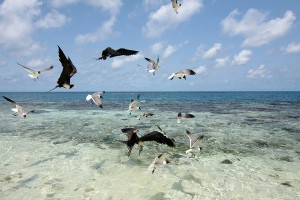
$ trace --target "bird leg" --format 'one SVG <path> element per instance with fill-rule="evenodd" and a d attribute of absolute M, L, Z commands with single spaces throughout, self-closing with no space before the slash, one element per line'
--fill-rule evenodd
<path fill-rule="evenodd" d="M 156 168 L 155 166 L 152 171 L 152 175 L 153 174 Z"/>
<path fill-rule="evenodd" d="M 139 154 L 140 155 L 143 149 L 143 145 L 140 145 Z"/>

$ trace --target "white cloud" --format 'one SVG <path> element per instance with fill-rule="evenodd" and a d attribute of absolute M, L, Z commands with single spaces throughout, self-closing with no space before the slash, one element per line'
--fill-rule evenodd
<path fill-rule="evenodd" d="M 245 37 L 245 40 L 243 42 L 243 46 L 259 46 L 267 44 L 276 39 L 283 36 L 288 32 L 296 18 L 292 11 L 286 11 L 282 18 L 278 18 L 267 20 L 267 14 L 259 11 L 255 9 L 249 9 L 239 21 L 235 18 L 240 14 L 237 10 L 232 11 L 221 23 L 223 30 L 223 32 L 229 34 L 230 36 L 234 36 L 241 35 Z"/>
<path fill-rule="evenodd" d="M 284 48 L 284 51 L 287 53 L 299 53 L 300 51 L 300 42 L 298 43 L 292 43 L 288 44 L 288 46 Z"/>
<path fill-rule="evenodd" d="M 203 58 L 205 59 L 209 59 L 215 56 L 220 49 L 221 51 L 222 46 L 223 45 L 219 43 L 215 43 L 213 47 L 210 48 L 210 49 L 203 53 Z"/>
<path fill-rule="evenodd" d="M 25 0 L 27 1 L 19 0 L 5 0 L 0 6 L 0 43 L 6 48 L 12 49 L 21 55 L 29 55 L 36 51 L 40 49 L 39 43 L 32 39 L 32 35 L 34 31 L 34 27 L 33 20 L 40 14 L 40 10 L 41 2 L 38 0 Z M 26 49 L 26 51 L 23 50 Z"/>
<path fill-rule="evenodd" d="M 68 18 L 64 15 L 55 10 L 53 10 L 47 14 L 44 18 L 37 21 L 36 24 L 39 27 L 47 29 L 50 28 L 58 28 L 63 26 L 68 20 Z"/>
<path fill-rule="evenodd" d="M 188 43 L 188 41 L 184 41 L 184 42 L 174 45 L 169 44 L 169 45 L 165 46 L 167 45 L 163 42 L 158 42 L 152 45 L 151 47 L 151 51 L 153 54 L 162 55 L 163 58 L 167 58 L 174 54 L 175 52 L 183 46 Z"/>
<path fill-rule="evenodd" d="M 33 68 L 42 69 L 40 68 L 51 66 L 48 64 L 52 62 L 51 61 L 50 57 L 47 57 L 43 58 L 39 58 L 28 61 L 26 66 L 28 66 L 29 68 Z"/>
<path fill-rule="evenodd" d="M 143 33 L 149 38 L 159 37 L 162 33 L 169 29 L 173 29 L 181 23 L 185 22 L 186 21 L 190 18 L 196 13 L 200 11 L 200 10 L 203 6 L 202 0 L 187 0 L 189 1 L 184 1 L 183 0 L 182 5 L 179 10 L 179 14 L 175 14 L 175 13 L 170 3 L 163 5 L 156 11 L 151 13 L 148 18 L 148 22 L 146 24 L 143 28 Z"/>
<path fill-rule="evenodd" d="M 246 64 L 250 59 L 251 54 L 252 56 L 252 51 L 250 50 L 242 50 L 239 54 L 234 56 L 232 63 L 234 65 L 241 65 Z"/>
<path fill-rule="evenodd" d="M 215 61 L 215 67 L 225 67 L 225 66 L 230 64 L 230 58 L 228 55 L 227 57 L 219 58 L 218 57 Z"/>
<path fill-rule="evenodd" d="M 67 5 L 72 4 L 79 2 L 79 0 L 49 0 L 50 4 L 54 7 L 62 7 Z"/>
<path fill-rule="evenodd" d="M 162 50 L 164 46 L 163 42 L 158 42 L 154 44 L 153 44 L 151 48 L 152 53 L 156 54 L 160 54 L 160 53 Z"/>
<path fill-rule="evenodd" d="M 177 51 L 177 47 L 173 45 L 168 45 L 164 51 L 162 55 L 162 57 L 166 58 L 170 56 Z"/>
<path fill-rule="evenodd" d="M 205 66 L 200 66 L 197 68 L 193 70 L 197 73 L 195 74 L 202 74 L 206 73 L 207 69 L 207 67 Z"/>
<path fill-rule="evenodd" d="M 267 70 L 264 65 L 261 65 L 259 68 L 255 69 L 250 69 L 248 72 L 248 73 L 247 77 L 250 78 L 271 78 L 272 76 L 270 72 L 270 71 Z"/>
<path fill-rule="evenodd" d="M 82 34 L 77 35 L 75 38 L 75 42 L 79 43 L 80 44 L 92 42 L 101 41 L 102 41 L 117 34 L 113 30 L 113 28 L 115 24 L 116 18 L 116 16 L 120 9 L 122 5 L 122 1 L 120 0 L 109 1 L 105 0 L 88 0 L 84 2 L 92 6 L 100 7 L 104 10 L 108 11 L 112 14 L 111 15 L 110 19 L 102 24 L 96 31 L 88 33 Z"/>
<path fill-rule="evenodd" d="M 116 34 L 113 30 L 113 28 L 115 21 L 115 17 L 113 16 L 100 27 L 99 29 L 92 33 L 81 34 L 76 36 L 75 39 L 76 42 L 80 44 L 93 42 L 100 41 L 104 40 Z"/>
<path fill-rule="evenodd" d="M 118 13 L 122 5 L 122 0 L 87 0 L 83 2 L 89 3 L 88 4 L 93 6 L 102 8 L 102 9 L 110 12 L 114 15 Z"/>
<path fill-rule="evenodd" d="M 143 55 L 139 54 L 134 55 L 130 56 L 129 56 L 117 58 L 114 58 L 113 62 L 112 63 L 112 68 L 119 68 L 125 64 L 128 63 L 136 61 L 143 58 Z"/>

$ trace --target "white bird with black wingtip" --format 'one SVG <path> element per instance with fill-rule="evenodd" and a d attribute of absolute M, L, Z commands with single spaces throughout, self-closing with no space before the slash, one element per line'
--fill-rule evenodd
<path fill-rule="evenodd" d="M 42 72 L 51 71 L 49 70 L 53 69 L 53 65 L 45 68 L 41 70 L 37 71 L 36 71 L 25 66 L 19 63 L 16 63 L 19 65 L 24 68 L 24 69 L 30 73 L 31 74 L 28 74 L 29 77 L 34 79 L 34 80 L 38 79 L 38 78 Z"/>
<path fill-rule="evenodd" d="M 171 0 L 172 4 L 172 8 L 173 8 L 176 14 L 178 14 L 178 11 L 177 11 L 181 6 L 181 4 L 176 1 L 178 0 Z"/>
<path fill-rule="evenodd" d="M 185 70 L 181 70 L 177 72 L 172 73 L 172 74 L 167 78 L 171 80 L 175 77 L 176 77 L 180 79 L 182 78 L 186 80 L 186 76 L 189 75 L 194 75 L 197 73 L 193 70 L 189 69 L 183 69 Z"/>
<path fill-rule="evenodd" d="M 195 138 L 197 137 L 190 132 L 191 131 L 186 130 L 186 132 L 189 138 L 189 148 L 190 149 L 186 150 L 186 153 L 200 152 L 198 151 L 202 150 L 202 147 L 200 147 L 201 141 L 202 141 L 204 137 L 203 135 L 197 138 Z"/>
<path fill-rule="evenodd" d="M 172 163 L 166 158 L 165 154 L 160 154 L 159 156 L 155 157 L 154 161 L 149 165 L 148 170 L 153 172 L 151 173 L 153 174 L 155 172 L 156 168 L 161 167 L 162 167 L 167 164 Z"/>
<path fill-rule="evenodd" d="M 17 107 L 15 108 L 10 109 L 15 113 L 13 114 L 14 116 L 19 115 L 24 117 L 24 118 L 26 117 L 28 113 L 33 112 L 35 111 L 33 110 L 26 110 L 28 111 L 23 110 L 22 106 L 16 102 L 4 96 L 2 97 L 9 102 L 14 104 Z"/>
<path fill-rule="evenodd" d="M 86 100 L 89 101 L 96 103 L 94 104 L 101 108 L 103 108 L 102 103 L 102 94 L 106 92 L 104 91 L 100 92 L 98 91 L 91 95 L 89 95 L 91 94 L 87 95 Z"/>

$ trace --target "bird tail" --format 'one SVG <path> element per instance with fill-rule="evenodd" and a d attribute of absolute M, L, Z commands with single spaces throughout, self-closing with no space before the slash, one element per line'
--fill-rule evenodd
<path fill-rule="evenodd" d="M 57 88 L 59 86 L 57 86 L 52 89 L 47 92 L 50 92 Z"/>

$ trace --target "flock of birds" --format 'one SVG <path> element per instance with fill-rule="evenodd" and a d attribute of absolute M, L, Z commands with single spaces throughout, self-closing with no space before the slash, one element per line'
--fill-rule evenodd
<path fill-rule="evenodd" d="M 158 125 L 158 129 L 140 137 L 137 135 L 138 129 L 135 127 L 130 127 L 122 128 L 121 131 L 127 135 L 127 141 L 120 141 L 128 146 L 128 158 L 135 144 L 139 145 L 139 156 L 141 153 L 145 142 L 153 141 L 161 144 L 165 144 L 171 147 L 175 147 L 175 140 L 167 136 Z M 69 57 L 67 58 L 61 48 L 58 46 L 59 61 L 61 62 L 63 69 L 57 81 L 57 85 L 52 89 L 49 92 L 57 88 L 63 88 L 70 89 L 74 87 L 74 84 L 71 84 L 70 80 L 77 72 L 76 68 Z M 106 60 L 106 59 L 118 56 L 130 56 L 139 53 L 139 51 L 122 48 L 115 50 L 110 47 L 108 47 L 102 51 L 102 55 L 96 60 Z M 186 131 L 187 135 L 189 138 L 189 148 L 185 153 L 191 153 L 201 151 L 200 145 L 204 135 L 198 138 L 190 132 Z M 10 98 L 3 96 L 4 99 L 16 106 L 17 107 L 10 109 L 14 112 L 13 116 L 19 115 L 26 118 L 27 114 L 35 111 L 33 110 L 24 110 L 20 104 Z M 165 154 L 161 154 L 155 158 L 154 161 L 148 168 L 153 174 L 157 167 L 170 163 Z M 29 68 L 19 63 L 16 63 L 19 65 L 30 73 L 27 75 L 35 80 L 38 79 L 41 73 L 49 71 L 53 69 L 53 65 L 37 71 Z M 87 95 L 86 100 L 93 102 L 97 107 L 103 108 L 102 95 L 106 92 L 104 91 Z M 174 77 L 186 79 L 186 76 L 196 74 L 196 72 L 190 69 L 183 69 L 170 75 L 168 79 L 172 80 Z M 159 56 L 155 62 L 149 58 L 145 57 L 145 60 L 149 63 L 146 68 L 150 73 L 155 74 L 159 67 Z M 137 111 L 142 109 L 138 105 L 140 95 L 138 95 L 136 100 L 131 99 L 128 109 L 130 116 L 132 111 Z M 181 118 L 194 118 L 195 116 L 189 113 L 183 113 L 181 109 L 177 116 L 177 123 L 180 123 Z M 172 7 L 178 15 L 178 10 L 181 5 L 176 0 L 172 0 Z M 138 120 L 142 117 L 150 117 L 154 115 L 153 113 L 146 112 L 139 115 Z"/>

